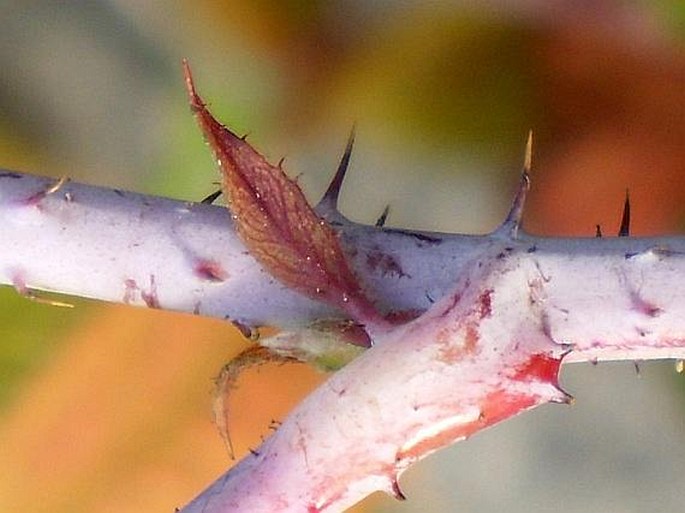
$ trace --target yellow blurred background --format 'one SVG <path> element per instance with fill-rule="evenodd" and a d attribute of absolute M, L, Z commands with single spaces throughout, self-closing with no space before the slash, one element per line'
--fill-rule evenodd
<path fill-rule="evenodd" d="M 312 200 L 324 191 L 353 122 L 357 124 L 357 145 L 341 202 L 345 215 L 369 223 L 389 204 L 389 225 L 443 231 L 484 232 L 493 229 L 505 213 L 518 176 L 527 130 L 535 129 L 534 185 L 524 224 L 533 233 L 592 236 L 598 223 L 607 235 L 616 234 L 625 188 L 630 188 L 636 235 L 682 232 L 685 208 L 685 7 L 678 0 L 581 2 L 314 1 L 145 1 L 1 2 L 0 16 L 0 167 L 197 201 L 215 189 L 215 167 L 187 108 L 180 71 L 181 57 L 190 59 L 199 89 L 216 115 L 276 161 L 285 155 L 287 171 L 299 176 Z M 0 289 L 0 512 L 169 512 L 188 501 L 231 463 L 211 419 L 212 380 L 224 363 L 247 345 L 234 328 L 216 320 L 75 300 L 76 308 L 67 310 L 31 303 L 7 288 Z M 417 511 L 682 511 L 685 464 L 685 405 L 682 382 L 667 365 L 645 366 L 639 383 L 631 366 L 604 366 L 565 372 L 566 382 L 579 399 L 577 408 L 536 411 L 453 448 L 410 471 L 403 483 L 410 500 L 403 504 L 375 496 L 354 511 L 402 512 Z M 246 372 L 231 399 L 231 432 L 239 457 L 269 434 L 269 421 L 280 418 L 324 377 L 302 366 L 270 366 Z"/>

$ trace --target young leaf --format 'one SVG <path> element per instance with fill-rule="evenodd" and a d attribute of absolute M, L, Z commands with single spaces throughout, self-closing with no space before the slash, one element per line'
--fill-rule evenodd
<path fill-rule="evenodd" d="M 191 108 L 208 143 L 214 152 L 222 177 L 222 191 L 228 202 L 239 236 L 254 258 L 273 276 L 289 287 L 317 300 L 322 301 L 339 308 L 363 325 L 385 326 L 386 322 L 366 297 L 343 252 L 337 234 L 329 224 L 315 213 L 296 182 L 288 177 L 280 166 L 273 166 L 249 144 L 217 121 L 208 110 L 196 91 L 188 63 L 183 61 L 184 75 Z"/>

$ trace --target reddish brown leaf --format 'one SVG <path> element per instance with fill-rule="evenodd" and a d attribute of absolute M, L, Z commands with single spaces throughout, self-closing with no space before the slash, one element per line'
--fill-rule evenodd
<path fill-rule="evenodd" d="M 191 108 L 207 141 L 213 150 L 222 176 L 222 190 L 228 202 L 238 234 L 251 253 L 265 269 L 284 284 L 310 297 L 340 308 L 361 324 L 382 324 L 386 322 L 361 290 L 358 280 L 350 268 L 336 233 L 328 223 L 314 212 L 296 182 L 288 177 L 280 167 L 272 165 L 246 142 L 217 121 L 210 113 L 196 91 L 188 64 L 184 60 L 184 73 Z"/>

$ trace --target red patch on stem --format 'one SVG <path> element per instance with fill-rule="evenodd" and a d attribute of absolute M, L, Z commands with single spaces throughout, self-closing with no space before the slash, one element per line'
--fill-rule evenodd
<path fill-rule="evenodd" d="M 414 461 L 436 450 L 447 446 L 457 441 L 468 437 L 483 429 L 515 415 L 540 403 L 540 398 L 534 395 L 514 394 L 506 390 L 499 389 L 483 397 L 480 406 L 481 413 L 478 418 L 466 420 L 464 423 L 452 425 L 448 428 L 422 440 L 399 452 L 396 457 L 397 461 L 406 460 Z"/>
<path fill-rule="evenodd" d="M 514 379 L 520 381 L 540 381 L 554 384 L 555 386 L 558 382 L 558 378 L 561 362 L 561 360 L 544 354 L 537 354 L 532 356 L 526 363 L 517 369 Z"/>
<path fill-rule="evenodd" d="M 538 396 L 519 394 L 513 394 L 505 390 L 499 390 L 486 397 L 481 406 L 481 416 L 477 426 L 471 426 L 474 428 L 469 435 L 485 427 L 493 425 L 536 405 L 540 402 Z"/>
<path fill-rule="evenodd" d="M 473 322 L 467 322 L 463 327 L 457 331 L 453 331 L 449 328 L 444 328 L 437 334 L 436 341 L 440 346 L 438 357 L 442 362 L 449 364 L 453 364 L 458 362 L 467 356 L 471 355 L 476 351 L 480 338 L 477 324 Z M 459 343 L 463 336 L 463 342 Z"/>
<path fill-rule="evenodd" d="M 633 308 L 640 313 L 652 318 L 657 317 L 663 313 L 663 310 L 657 306 L 645 300 L 636 292 L 631 293 L 631 299 L 633 303 Z"/>

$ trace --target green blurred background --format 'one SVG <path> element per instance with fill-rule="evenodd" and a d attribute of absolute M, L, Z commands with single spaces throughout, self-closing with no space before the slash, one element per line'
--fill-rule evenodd
<path fill-rule="evenodd" d="M 334 170 L 352 124 L 357 124 L 357 144 L 342 199 L 343 213 L 360 222 L 373 222 L 387 203 L 391 207 L 388 225 L 443 231 L 484 232 L 493 229 L 504 214 L 517 180 L 527 129 L 535 129 L 534 185 L 524 223 L 531 233 L 592 236 L 598 222 L 609 235 L 617 230 L 624 190 L 630 187 L 636 235 L 682 232 L 685 207 L 685 6 L 679 0 L 579 2 L 317 1 L 148 1 L 0 1 L 0 167 L 197 201 L 215 189 L 215 167 L 187 108 L 180 70 L 181 57 L 190 59 L 198 87 L 214 112 L 275 161 L 286 156 L 286 170 L 300 178 L 312 200 L 318 198 Z M 30 303 L 6 287 L 0 295 L 0 511 L 101 512 L 174 511 L 231 463 L 211 422 L 212 376 L 245 344 L 233 329 L 216 321 L 77 300 L 73 311 Z M 408 503 L 375 496 L 357 511 L 621 511 L 682 511 L 685 466 L 685 405 L 682 380 L 669 365 L 643 365 L 640 381 L 629 364 L 565 369 L 563 382 L 580 399 L 574 408 L 543 408 L 444 451 L 406 474 L 403 483 Z M 322 377 L 297 365 L 249 371 L 232 397 L 232 432 L 241 455 L 268 433 L 268 420 L 279 417 Z"/>

